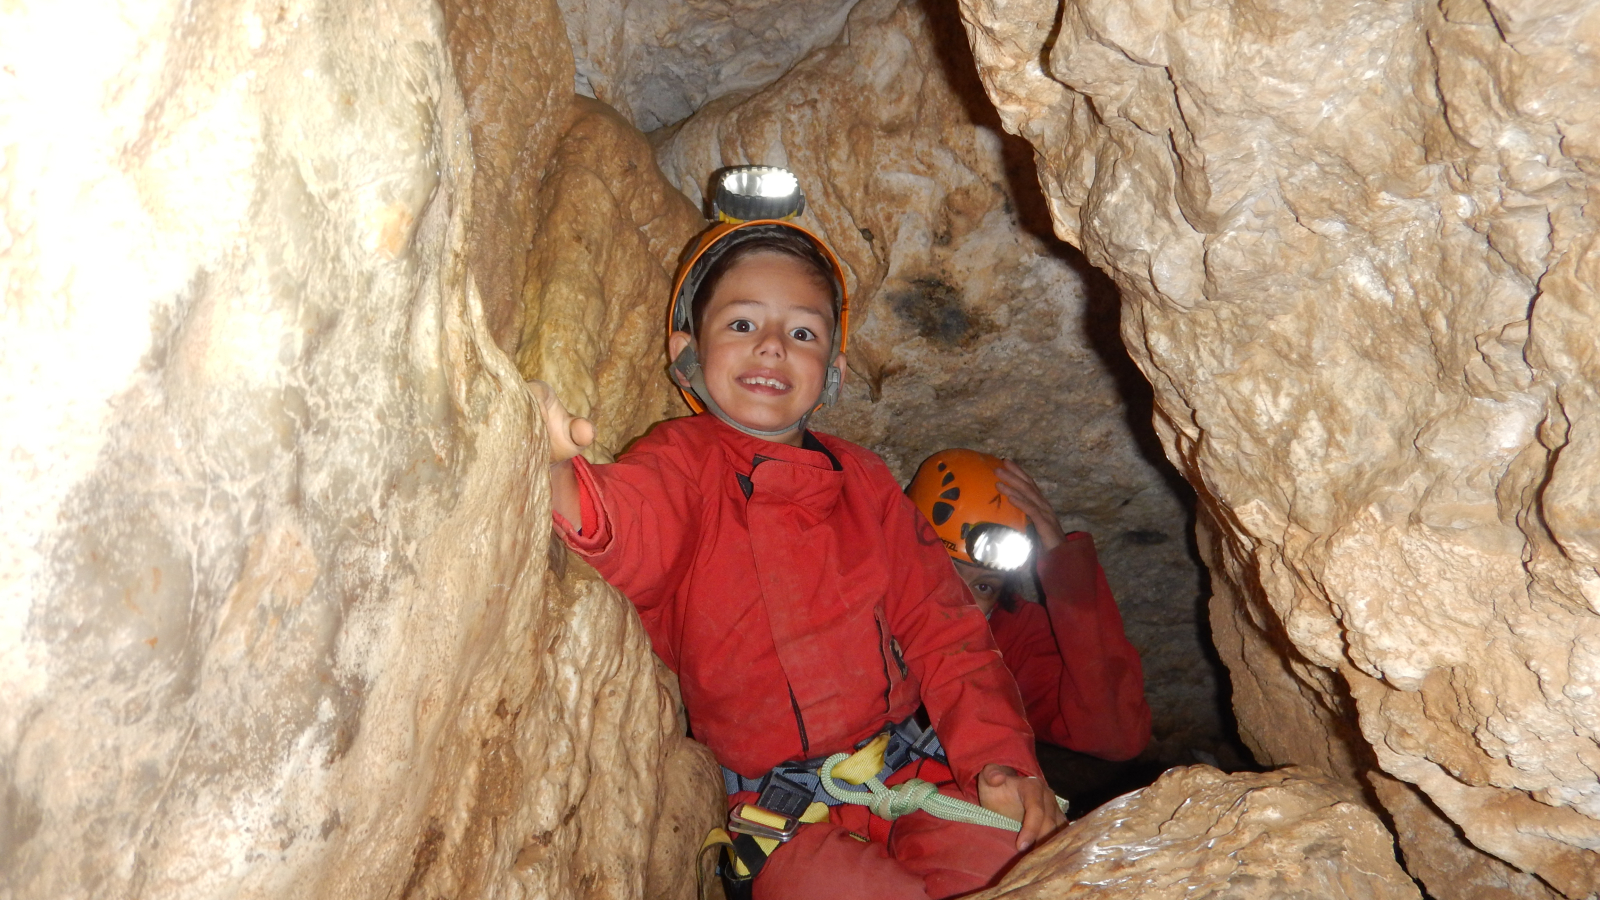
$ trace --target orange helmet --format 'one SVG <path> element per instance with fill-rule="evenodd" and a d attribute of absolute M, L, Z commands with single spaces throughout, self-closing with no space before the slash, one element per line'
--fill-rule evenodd
<path fill-rule="evenodd" d="M 813 232 L 787 219 L 804 209 L 804 198 L 789 172 L 771 167 L 743 166 L 722 170 L 718 177 L 713 210 L 719 221 L 700 235 L 685 253 L 676 274 L 667 323 L 668 335 L 677 330 L 694 335 L 693 301 L 702 281 L 717 259 L 743 241 L 778 228 L 796 232 L 817 248 L 830 266 L 839 290 L 838 307 L 829 357 L 830 363 L 823 390 L 813 411 L 836 401 L 844 374 L 830 362 L 847 348 L 849 303 L 843 266 L 825 242 Z M 762 437 L 770 437 L 789 432 L 794 426 L 771 432 L 757 431 L 733 421 L 718 408 L 705 389 L 693 343 L 672 360 L 670 374 L 691 408 L 698 413 L 708 409 L 737 429 Z M 749 186 L 754 178 L 769 177 L 771 172 L 785 178 L 794 193 L 781 197 L 761 195 Z M 739 215 L 753 215 L 747 221 Z"/>
<path fill-rule="evenodd" d="M 1010 571 L 1022 567 L 1032 554 L 1033 541 L 1028 532 L 1030 525 L 1027 515 L 1000 492 L 996 472 L 1003 462 L 999 457 L 967 449 L 947 449 L 925 459 L 906 491 L 920 512 L 926 517 L 954 560 L 991 569 Z"/>

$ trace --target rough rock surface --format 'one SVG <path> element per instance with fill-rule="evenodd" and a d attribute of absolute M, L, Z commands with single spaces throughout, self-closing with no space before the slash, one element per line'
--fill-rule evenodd
<path fill-rule="evenodd" d="M 1305 770 L 1227 775 L 1207 766 L 1172 769 L 1150 786 L 1102 806 L 1023 859 L 995 888 L 972 896 L 973 900 L 1022 900 L 1026 898 L 1178 900 L 1195 897 L 1264 898 L 1305 897 L 1320 900 L 1421 900 L 1416 886 L 1395 861 L 1393 839 L 1376 816 L 1339 783 Z"/>
<path fill-rule="evenodd" d="M 516 320 L 518 365 L 525 377 L 550 382 L 571 412 L 591 418 L 597 428 L 596 444 L 585 453 L 594 462 L 606 462 L 654 422 L 689 412 L 666 375 L 665 309 L 679 252 L 705 224 L 697 208 L 661 176 L 646 138 L 603 103 L 577 97 L 572 122 L 555 149 L 536 208 L 541 227 L 529 256 L 523 314 Z"/>
<path fill-rule="evenodd" d="M 683 737 L 674 694 L 625 600 L 576 570 L 564 580 L 548 568 L 543 435 L 516 367 L 491 338 L 491 324 L 520 315 L 522 260 L 535 232 L 539 180 L 558 142 L 571 137 L 570 65 L 553 2 L 440 8 L 417 2 L 192 5 L 134 0 L 91 4 L 13 3 L 0 12 L 0 225 L 0 497 L 0 892 L 9 897 L 525 896 L 690 897 L 688 851 L 719 803 L 710 759 Z M 575 330 L 574 367 L 636 351 Z"/>
<path fill-rule="evenodd" d="M 1002 134 L 977 79 L 953 10 L 938 11 L 916 2 L 869 0 L 857 6 L 841 41 L 806 58 L 781 79 L 759 93 L 716 100 L 677 128 L 658 136 L 658 157 L 667 176 L 698 201 L 709 174 L 720 166 L 747 163 L 784 164 L 796 170 L 809 194 L 805 224 L 821 233 L 843 258 L 852 280 L 850 371 L 841 405 L 818 414 L 815 424 L 879 452 L 904 482 L 930 453 L 951 446 L 969 446 L 1017 459 L 1033 472 L 1068 524 L 1095 534 L 1131 638 L 1144 655 L 1158 743 L 1152 754 L 1189 762 L 1189 747 L 1215 748 L 1222 738 L 1216 673 L 1200 632 L 1201 576 L 1185 536 L 1187 485 L 1174 485 L 1147 423 L 1131 412 L 1122 392 L 1143 385 L 1117 341 L 1115 296 L 1072 249 L 1050 235 L 1026 145 Z"/>
<path fill-rule="evenodd" d="M 806 54 L 835 40 L 856 0 L 793 0 L 777 3 L 754 0 L 688 0 L 684 2 L 560 0 L 576 63 L 576 85 L 579 92 L 606 101 L 645 132 L 678 122 L 709 101 L 734 92 L 755 90 L 774 81 Z"/>
<path fill-rule="evenodd" d="M 1154 387 L 1167 454 L 1200 491 L 1219 585 L 1214 621 L 1237 621 L 1230 665 L 1253 698 L 1239 708 L 1242 729 L 1264 759 L 1357 768 L 1374 765 L 1421 790 L 1472 844 L 1576 898 L 1600 889 L 1600 664 L 1600 496 L 1600 359 L 1594 340 L 1600 255 L 1592 209 L 1600 178 L 1600 7 L 1574 0 L 1446 0 L 1283 7 L 1239 0 L 1201 4 L 1161 0 L 961 0 L 980 71 L 1006 125 L 1034 144 L 1056 227 L 1122 288 L 1124 340 Z M 1361 739 L 1339 750 L 1307 727 L 1355 711 Z M 1462 868 L 1466 883 L 1428 881 L 1437 896 L 1462 896 L 1487 884 Z"/>

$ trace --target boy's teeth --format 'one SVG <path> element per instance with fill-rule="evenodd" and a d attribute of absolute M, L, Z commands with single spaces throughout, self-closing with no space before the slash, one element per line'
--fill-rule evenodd
<path fill-rule="evenodd" d="M 748 384 L 756 384 L 774 387 L 777 389 L 786 389 L 787 385 L 782 382 L 775 379 L 758 377 L 748 377 L 740 380 Z"/>

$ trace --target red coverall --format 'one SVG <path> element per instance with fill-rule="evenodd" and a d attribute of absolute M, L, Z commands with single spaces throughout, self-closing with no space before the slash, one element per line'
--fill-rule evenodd
<path fill-rule="evenodd" d="M 633 601 L 657 653 L 677 674 L 695 737 L 724 765 L 750 778 L 780 763 L 848 750 L 925 704 L 950 761 L 954 781 L 942 789 L 975 801 L 977 772 L 987 763 L 1007 765 L 1028 776 L 1039 772 L 1016 684 L 935 534 L 875 454 L 827 434 L 795 447 L 747 436 L 706 414 L 663 422 L 608 466 L 574 460 L 583 521 L 581 535 L 557 514 L 556 527 L 572 548 Z M 860 807 L 834 807 L 830 822 L 805 826 L 775 852 L 754 883 L 756 898 L 941 897 L 981 888 L 1014 856 L 1014 834 L 986 827 L 941 822 L 919 811 L 894 822 L 892 829 Z M 918 775 L 928 781 L 951 780 L 951 771 L 927 761 Z"/>
<path fill-rule="evenodd" d="M 1091 535 L 1076 531 L 1038 561 L 1037 569 L 1045 600 L 1044 605 L 1021 601 L 1012 612 L 996 606 L 989 619 L 993 635 L 1021 690 L 1030 724 L 1040 740 L 1106 759 L 1121 760 L 1136 757 L 1149 742 L 1151 714 L 1145 698 L 1141 662 L 1137 651 L 1127 640 L 1118 608 L 1097 558 Z"/>

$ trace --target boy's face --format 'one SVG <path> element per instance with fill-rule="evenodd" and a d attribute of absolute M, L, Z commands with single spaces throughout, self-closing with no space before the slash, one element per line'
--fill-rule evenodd
<path fill-rule="evenodd" d="M 1000 572 L 951 559 L 958 573 L 967 586 L 975 603 L 987 617 L 998 601 L 1005 584 L 1006 575 Z"/>
<path fill-rule="evenodd" d="M 843 366 L 844 354 L 829 358 L 834 321 L 831 293 L 819 284 L 811 270 L 798 260 L 778 253 L 757 253 L 728 270 L 715 287 L 705 307 L 696 346 L 706 386 L 712 398 L 732 420 L 753 429 L 769 431 L 795 424 L 818 403 L 829 364 Z M 673 358 L 694 339 L 685 332 L 673 332 L 668 345 Z M 798 446 L 802 440 L 799 427 L 771 440 Z"/>

